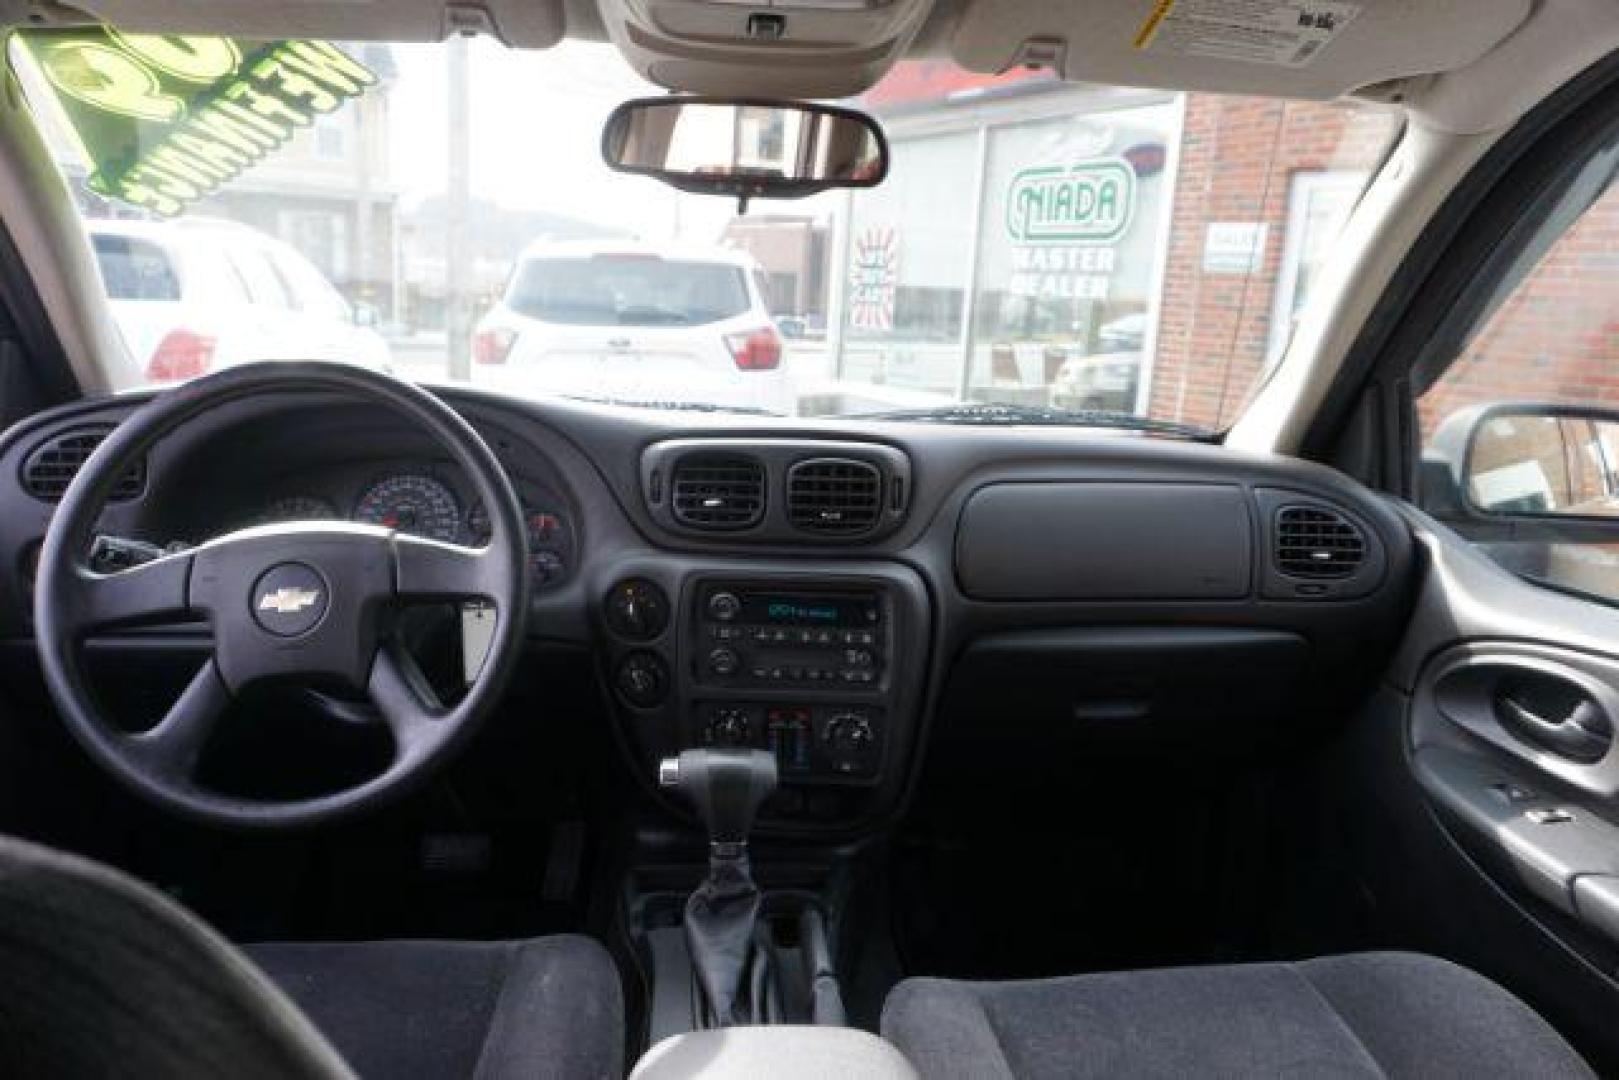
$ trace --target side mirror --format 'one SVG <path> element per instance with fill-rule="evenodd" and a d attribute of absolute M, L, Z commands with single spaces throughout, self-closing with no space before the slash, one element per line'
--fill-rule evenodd
<path fill-rule="evenodd" d="M 1619 519 L 1619 410 L 1579 406 L 1532 404 L 1509 404 L 1475 407 L 1451 416 L 1440 426 L 1431 443 L 1435 458 L 1449 464 L 1462 505 L 1474 515 L 1520 518 L 1576 518 Z"/>
<path fill-rule="evenodd" d="M 861 113 L 840 107 L 794 102 L 743 101 L 690 96 L 637 99 L 621 105 L 609 116 L 602 138 L 603 159 L 615 171 L 648 176 L 685 191 L 739 198 L 798 198 L 828 189 L 870 187 L 884 180 L 889 164 L 888 145 L 875 120 Z"/>

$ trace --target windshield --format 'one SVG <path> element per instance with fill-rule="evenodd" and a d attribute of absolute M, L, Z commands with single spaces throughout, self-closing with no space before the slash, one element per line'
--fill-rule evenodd
<path fill-rule="evenodd" d="M 315 358 L 365 364 L 424 381 L 469 382 L 532 398 L 560 395 L 668 408 L 733 409 L 795 415 L 862 415 L 877 424 L 926 415 L 1000 424 L 1127 417 L 1221 429 L 1285 348 L 1348 214 L 1398 129 L 1399 112 L 1368 107 L 1079 86 L 1031 70 L 982 77 L 936 61 L 904 62 L 852 105 L 878 117 L 891 143 L 892 170 L 878 187 L 747 206 L 610 171 L 600 160 L 601 125 L 622 100 L 663 92 L 638 79 L 610 45 L 570 43 L 545 52 L 514 52 L 485 39 L 396 45 L 158 37 L 95 30 L 22 35 L 11 48 L 36 118 L 81 210 L 136 380 L 167 384 L 249 360 Z"/>

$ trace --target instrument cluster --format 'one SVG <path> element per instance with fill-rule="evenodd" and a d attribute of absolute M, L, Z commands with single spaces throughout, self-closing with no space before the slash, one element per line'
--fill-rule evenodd
<path fill-rule="evenodd" d="M 345 519 L 384 527 L 445 542 L 483 546 L 490 537 L 489 515 L 481 500 L 464 498 L 448 483 L 426 470 L 412 470 L 388 474 L 365 485 L 346 510 L 339 501 L 319 494 L 296 492 L 282 495 L 263 505 L 254 523 Z M 522 504 L 534 586 L 542 587 L 564 579 L 575 564 L 575 541 L 562 498 L 535 483 L 519 482 L 517 486 Z"/>

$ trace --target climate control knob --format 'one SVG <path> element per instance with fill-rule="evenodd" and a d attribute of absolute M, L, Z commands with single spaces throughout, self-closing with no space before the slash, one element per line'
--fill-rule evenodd
<path fill-rule="evenodd" d="M 705 741 L 708 745 L 726 747 L 739 747 L 751 744 L 752 724 L 746 711 L 738 708 L 722 708 L 715 711 L 704 730 Z"/>
<path fill-rule="evenodd" d="M 865 715 L 857 713 L 845 713 L 831 718 L 826 725 L 824 736 L 829 749 L 835 754 L 853 756 L 863 755 L 872 749 L 875 739 L 870 721 Z"/>

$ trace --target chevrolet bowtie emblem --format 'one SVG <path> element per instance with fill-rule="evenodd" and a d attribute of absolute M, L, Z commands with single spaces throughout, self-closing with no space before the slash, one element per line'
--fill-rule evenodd
<path fill-rule="evenodd" d="M 258 610 L 263 611 L 272 611 L 284 615 L 295 614 L 315 604 L 320 598 L 320 590 L 284 587 L 274 591 L 265 593 L 258 602 Z"/>

